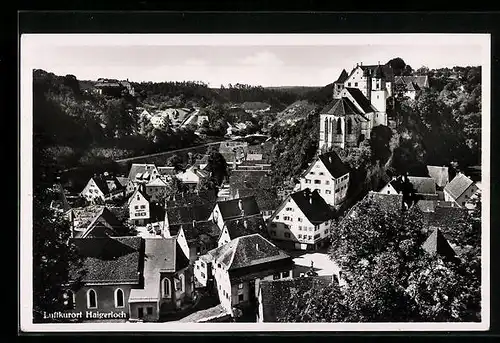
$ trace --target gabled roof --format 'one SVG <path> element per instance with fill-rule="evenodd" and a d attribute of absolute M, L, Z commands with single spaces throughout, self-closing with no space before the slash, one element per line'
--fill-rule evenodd
<path fill-rule="evenodd" d="M 214 242 L 220 237 L 221 231 L 217 224 L 209 220 L 204 221 L 195 221 L 191 223 L 179 224 L 175 225 L 171 225 L 169 229 L 171 235 L 175 236 L 179 232 L 181 227 L 183 231 L 188 242 L 193 241 L 201 241 L 210 240 Z"/>
<path fill-rule="evenodd" d="M 323 154 L 318 157 L 325 166 L 326 168 L 333 177 L 338 178 L 345 175 L 349 173 L 349 171 L 345 164 L 342 161 L 335 151 L 332 151 L 327 153 Z"/>
<path fill-rule="evenodd" d="M 338 78 L 334 83 L 344 83 L 347 79 L 349 76 L 346 70 L 344 68 Z"/>
<path fill-rule="evenodd" d="M 115 178 L 117 177 L 111 176 L 98 175 L 93 177 L 92 178 L 92 179 L 105 196 L 114 192 L 119 191 L 124 189 L 124 186 Z"/>
<path fill-rule="evenodd" d="M 149 181 L 146 185 L 146 187 L 168 187 L 167 183 L 163 180 L 160 178 L 158 177 L 153 180 Z"/>
<path fill-rule="evenodd" d="M 141 191 L 140 187 L 138 188 L 137 188 L 127 201 L 128 205 L 135 199 L 137 195 L 139 195 L 145 199 L 149 202 L 152 202 L 149 200 L 151 200 L 150 198 L 145 192 Z"/>
<path fill-rule="evenodd" d="M 278 196 L 276 188 L 259 189 L 253 188 L 243 188 L 236 190 L 239 197 L 243 197 L 254 196 L 256 200 L 258 206 L 261 211 L 265 211 L 276 210 L 279 206 L 281 202 Z"/>
<path fill-rule="evenodd" d="M 150 172 L 156 168 L 157 167 L 153 164 L 137 164 L 133 163 L 130 169 L 128 178 L 132 181 L 136 179 L 136 175 L 139 174 L 144 175 L 144 173 L 149 172 Z"/>
<path fill-rule="evenodd" d="M 439 228 L 436 228 L 423 244 L 422 247 L 426 252 L 432 255 L 439 255 L 446 258 L 453 258 L 457 255 L 446 239 L 442 233 Z"/>
<path fill-rule="evenodd" d="M 334 99 L 322 109 L 321 114 L 326 114 L 338 116 L 357 115 L 364 115 L 347 97 L 342 97 L 338 99 Z"/>
<path fill-rule="evenodd" d="M 420 89 L 424 88 L 429 87 L 429 80 L 428 76 L 395 76 L 395 83 L 403 83 L 407 85 L 407 86 L 411 84 L 416 86 Z"/>
<path fill-rule="evenodd" d="M 240 219 L 234 219 L 223 222 L 228 231 L 230 239 L 234 239 L 240 237 L 257 233 L 263 236 L 267 236 L 266 226 L 264 221 L 261 216 L 257 216 Z"/>
<path fill-rule="evenodd" d="M 474 184 L 474 182 L 464 174 L 462 173 L 458 173 L 444 188 L 445 191 L 452 196 L 455 200 L 459 198 L 470 186 Z"/>
<path fill-rule="evenodd" d="M 322 289 L 332 284 L 333 276 L 308 276 L 310 277 L 293 278 L 295 279 L 285 280 L 262 281 L 259 286 L 262 304 L 263 316 L 263 322 L 277 322 L 277 318 L 283 316 L 289 308 L 290 300 L 294 294 L 302 294 L 312 289 Z"/>
<path fill-rule="evenodd" d="M 120 228 L 124 228 L 117 218 L 112 211 L 111 211 L 106 207 L 102 207 L 100 211 L 91 219 L 84 231 L 75 231 L 75 238 L 86 238 L 95 235 L 94 230 L 104 227 L 103 226 L 107 228 L 106 233 L 107 235 L 110 231 L 114 235 L 119 235 Z M 104 221 L 104 223 L 101 222 Z"/>
<path fill-rule="evenodd" d="M 243 236 L 232 240 L 228 243 L 209 252 L 210 255 L 214 258 L 216 263 L 223 263 L 229 271 L 281 260 L 291 259 L 291 257 L 259 234 L 253 234 L 251 235 Z"/>
<path fill-rule="evenodd" d="M 174 207 L 167 207 L 165 216 L 166 214 L 168 221 L 169 225 L 184 224 L 192 224 L 193 220 L 196 221 L 206 221 L 210 216 L 214 208 L 214 204 L 203 204 L 199 205 L 190 206 Z"/>
<path fill-rule="evenodd" d="M 359 106 L 363 109 L 364 113 L 364 114 L 374 112 L 375 110 L 372 106 L 370 102 L 359 89 L 355 88 L 345 87 L 346 91 L 352 96 Z"/>
<path fill-rule="evenodd" d="M 377 207 L 384 211 L 391 212 L 398 212 L 402 210 L 403 206 L 403 195 L 397 194 L 398 195 L 390 194 L 384 194 L 371 191 L 365 196 L 365 200 L 373 202 Z"/>
<path fill-rule="evenodd" d="M 334 214 L 330 207 L 316 190 L 312 192 L 308 187 L 306 189 L 293 193 L 289 196 L 297 205 L 307 218 L 312 224 L 319 224 L 329 220 L 333 218 Z"/>
<path fill-rule="evenodd" d="M 223 219 L 225 220 L 237 217 L 245 217 L 259 214 L 260 210 L 258 205 L 254 196 L 246 197 L 224 201 L 217 202 Z"/>
<path fill-rule="evenodd" d="M 437 186 L 441 187 L 445 187 L 446 185 L 449 181 L 449 174 L 448 167 L 442 166 L 429 166 L 428 164 L 427 168 L 429 175 L 435 182 Z"/>
<path fill-rule="evenodd" d="M 126 177 L 116 177 L 116 179 L 122 187 L 126 187 L 129 181 L 130 180 Z"/>
<path fill-rule="evenodd" d="M 142 241 L 142 237 L 108 237 L 104 238 L 76 238 L 71 240 L 75 245 L 79 254 L 83 257 L 83 269 L 85 273 L 83 277 L 82 281 L 86 283 L 115 282 L 123 282 L 138 283 L 140 279 L 143 252 Z M 77 277 L 75 265 L 70 268 L 70 279 L 73 280 Z"/>
<path fill-rule="evenodd" d="M 161 279 L 161 273 L 174 273 L 188 266 L 189 261 L 182 251 L 175 238 L 146 238 L 145 243 L 144 270 L 144 288 L 140 289 L 131 289 L 129 300 L 130 302 L 149 301 L 157 301 L 160 293 Z"/>

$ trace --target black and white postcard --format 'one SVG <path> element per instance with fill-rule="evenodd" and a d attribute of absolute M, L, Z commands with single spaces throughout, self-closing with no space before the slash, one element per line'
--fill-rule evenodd
<path fill-rule="evenodd" d="M 489 249 L 490 93 L 490 34 L 23 34 L 20 41 L 21 111 L 21 220 L 20 291 L 21 331 L 221 332 L 244 331 L 429 331 L 488 330 L 490 321 Z"/>

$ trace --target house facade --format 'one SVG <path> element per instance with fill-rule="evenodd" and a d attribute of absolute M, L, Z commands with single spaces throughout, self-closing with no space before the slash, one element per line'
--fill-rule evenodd
<path fill-rule="evenodd" d="M 155 179 L 148 182 L 145 187 L 145 192 L 152 202 L 158 202 L 164 199 L 168 196 L 170 192 L 170 188 L 164 179 L 160 177 L 156 177 Z"/>
<path fill-rule="evenodd" d="M 325 245 L 331 232 L 331 225 L 333 224 L 334 214 L 329 206 L 317 191 L 306 188 L 306 189 L 290 194 L 271 217 L 268 222 L 268 231 L 272 240 L 278 240 L 288 242 L 291 248 L 299 250 L 314 250 Z"/>
<path fill-rule="evenodd" d="M 144 287 L 132 289 L 128 300 L 129 306 L 129 321 L 158 321 L 162 314 L 166 314 L 181 310 L 192 304 L 192 299 L 194 287 L 194 278 L 188 258 L 184 254 L 176 239 L 174 238 L 151 238 L 145 240 L 144 279 Z"/>
<path fill-rule="evenodd" d="M 106 201 L 123 198 L 126 194 L 126 190 L 118 180 L 114 177 L 107 175 L 96 175 L 90 179 L 84 189 L 80 192 L 80 196 L 84 198 L 91 203 L 95 203 L 97 201 L 105 202 Z"/>
<path fill-rule="evenodd" d="M 149 221 L 150 217 L 150 202 L 149 197 L 144 194 L 138 188 L 132 195 L 128 201 L 129 213 L 129 219 L 137 225 L 145 225 Z"/>
<path fill-rule="evenodd" d="M 300 189 L 304 189 L 309 188 L 318 192 L 329 205 L 333 206 L 337 206 L 343 202 L 346 198 L 349 185 L 349 171 L 340 158 L 334 151 L 332 151 L 318 156 L 310 165 L 303 174 L 300 180 Z"/>
<path fill-rule="evenodd" d="M 260 282 L 267 280 L 291 278 L 294 266 L 293 259 L 279 248 L 258 234 L 254 234 L 237 238 L 222 246 L 209 252 L 195 263 L 195 275 L 201 276 L 200 283 L 209 278 L 205 283 L 212 283 L 219 297 L 220 303 L 224 308 L 233 313 L 233 308 L 244 307 L 256 301 Z"/>

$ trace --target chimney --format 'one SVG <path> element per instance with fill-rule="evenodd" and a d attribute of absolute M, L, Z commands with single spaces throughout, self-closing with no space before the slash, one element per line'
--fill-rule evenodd
<path fill-rule="evenodd" d="M 245 220 L 243 222 L 244 227 L 247 228 L 248 228 L 248 222 L 249 221 Z"/>
<path fill-rule="evenodd" d="M 192 227 L 195 228 L 196 221 L 194 219 L 192 222 Z"/>
<path fill-rule="evenodd" d="M 364 65 L 363 64 L 363 62 L 360 62 L 360 66 Z"/>
<path fill-rule="evenodd" d="M 309 203 L 312 204 L 312 195 L 310 195 L 309 198 Z"/>
<path fill-rule="evenodd" d="M 257 242 L 255 246 L 256 247 L 256 251 L 259 251 L 259 246 Z"/>
<path fill-rule="evenodd" d="M 243 202 L 240 198 L 238 202 L 238 206 L 241 212 L 242 210 L 243 212 Z"/>
<path fill-rule="evenodd" d="M 359 67 L 359 63 L 356 63 L 356 67 Z"/>

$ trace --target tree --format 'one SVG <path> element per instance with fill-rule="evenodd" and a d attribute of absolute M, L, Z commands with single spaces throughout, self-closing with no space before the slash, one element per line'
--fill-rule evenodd
<path fill-rule="evenodd" d="M 411 76 L 413 73 L 414 72 L 411 66 L 409 65 L 405 65 L 404 70 L 403 68 L 402 75 L 405 76 Z"/>
<path fill-rule="evenodd" d="M 209 156 L 208 159 L 207 165 L 205 169 L 210 173 L 212 179 L 213 179 L 217 186 L 220 186 L 224 180 L 228 177 L 228 167 L 225 159 L 223 155 L 214 149 L 209 148 L 207 152 Z"/>
<path fill-rule="evenodd" d="M 176 172 L 184 170 L 184 165 L 183 160 L 179 155 L 175 154 L 174 153 L 167 161 L 167 166 L 175 167 L 174 168 Z"/>
<path fill-rule="evenodd" d="M 392 59 L 386 64 L 390 66 L 391 66 L 394 71 L 394 75 L 397 76 L 403 75 L 402 74 L 402 73 L 406 65 L 405 61 L 401 58 L 399 57 L 397 57 Z"/>
<path fill-rule="evenodd" d="M 428 67 L 423 65 L 424 66 L 422 66 L 415 71 L 416 76 L 417 75 L 424 76 L 428 75 L 429 71 L 429 68 Z"/>

